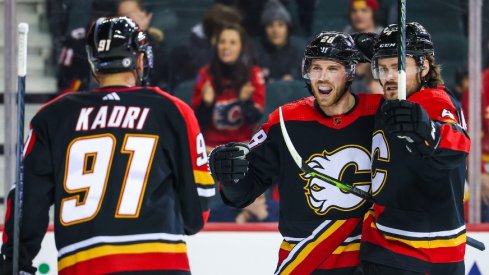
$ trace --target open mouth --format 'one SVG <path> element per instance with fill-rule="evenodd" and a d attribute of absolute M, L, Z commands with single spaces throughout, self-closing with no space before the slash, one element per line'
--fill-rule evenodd
<path fill-rule="evenodd" d="M 329 86 L 325 85 L 322 85 L 318 87 L 318 90 L 320 94 L 324 94 L 327 95 L 331 93 L 333 89 Z"/>
<path fill-rule="evenodd" d="M 395 85 L 389 85 L 387 86 L 386 87 L 386 91 L 390 92 L 397 91 L 397 86 Z"/>

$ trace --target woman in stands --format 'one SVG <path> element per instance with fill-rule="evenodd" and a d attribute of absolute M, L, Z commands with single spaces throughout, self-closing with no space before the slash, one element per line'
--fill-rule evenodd
<path fill-rule="evenodd" d="M 261 71 L 257 66 L 253 65 L 250 43 L 246 33 L 239 25 L 227 25 L 217 35 L 216 43 L 213 49 L 213 56 L 209 64 L 200 69 L 192 99 L 192 105 L 202 130 L 209 150 L 219 145 L 234 141 L 248 142 L 250 139 L 263 112 L 265 97 L 265 85 Z"/>

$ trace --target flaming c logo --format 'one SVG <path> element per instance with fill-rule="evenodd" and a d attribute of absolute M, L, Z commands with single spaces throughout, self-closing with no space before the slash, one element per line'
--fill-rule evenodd
<path fill-rule="evenodd" d="M 369 151 L 362 147 L 357 145 L 349 145 L 338 148 L 332 152 L 324 151 L 322 153 L 313 155 L 305 162 L 315 170 L 321 173 L 344 182 L 351 184 L 367 192 L 370 190 L 370 175 L 371 163 Z M 304 187 L 306 199 L 310 207 L 319 215 L 326 215 L 330 210 L 335 209 L 342 211 L 351 211 L 361 206 L 366 201 L 352 194 L 343 192 L 338 188 L 318 178 L 303 173 L 300 177 L 308 182 Z M 352 182 L 353 179 L 362 180 Z"/>

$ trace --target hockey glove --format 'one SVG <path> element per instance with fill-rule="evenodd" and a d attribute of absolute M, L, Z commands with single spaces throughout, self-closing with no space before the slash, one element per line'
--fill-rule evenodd
<path fill-rule="evenodd" d="M 244 177 L 248 169 L 249 163 L 245 156 L 249 153 L 249 149 L 247 145 L 242 143 L 229 143 L 217 147 L 212 151 L 209 157 L 209 164 L 212 176 L 216 182 L 221 182 L 226 183 L 233 182 L 237 182 Z"/>
<path fill-rule="evenodd" d="M 411 152 L 416 149 L 422 156 L 430 155 L 437 147 L 439 139 L 439 130 L 437 125 L 431 120 L 426 112 L 419 104 L 404 100 L 386 100 L 381 107 L 382 113 L 382 118 L 384 122 L 386 132 L 390 133 L 407 142 L 408 150 Z"/>

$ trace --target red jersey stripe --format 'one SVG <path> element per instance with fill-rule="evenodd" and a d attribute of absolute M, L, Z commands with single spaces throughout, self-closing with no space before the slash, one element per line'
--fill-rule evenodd
<path fill-rule="evenodd" d="M 59 275 L 73 275 L 90 274 L 94 275 L 101 274 L 105 274 L 117 272 L 142 271 L 157 270 L 180 270 L 189 271 L 190 269 L 188 259 L 186 253 L 145 253 L 143 254 L 129 254 L 105 256 L 81 262 L 59 271 Z"/>

